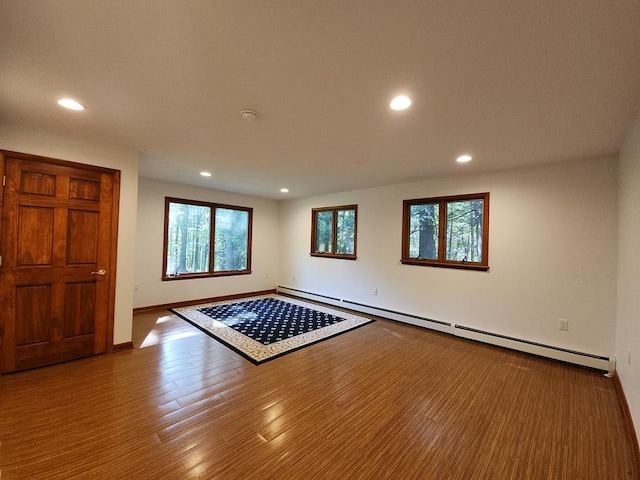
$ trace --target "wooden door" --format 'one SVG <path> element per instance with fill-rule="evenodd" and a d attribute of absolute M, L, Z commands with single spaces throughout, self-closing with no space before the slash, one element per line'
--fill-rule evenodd
<path fill-rule="evenodd" d="M 115 218 L 119 178 L 117 172 L 58 161 L 53 163 L 39 157 L 6 153 L 4 198 L 2 203 L 0 287 L 2 335 L 0 359 L 0 371 L 7 372 L 29 369 L 103 353 L 112 347 L 114 284 L 110 279 L 115 277 Z"/>

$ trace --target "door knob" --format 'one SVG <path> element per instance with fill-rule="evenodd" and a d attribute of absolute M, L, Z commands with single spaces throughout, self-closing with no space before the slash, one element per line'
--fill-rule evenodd
<path fill-rule="evenodd" d="M 105 269 L 101 269 L 97 271 L 92 271 L 91 274 L 94 275 L 99 275 L 103 276 L 107 273 Z"/>

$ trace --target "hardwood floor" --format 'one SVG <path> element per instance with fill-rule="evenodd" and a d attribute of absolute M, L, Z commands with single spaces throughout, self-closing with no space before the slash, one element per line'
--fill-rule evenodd
<path fill-rule="evenodd" d="M 411 326 L 382 320 L 258 366 L 251 363 L 165 310 L 137 315 L 133 324 L 135 349 L 26 372 L 0 377 L 0 479 L 30 479 L 443 479 L 591 479 L 595 480 L 640 479 L 635 454 L 612 380 L 592 371 L 464 340 Z"/>

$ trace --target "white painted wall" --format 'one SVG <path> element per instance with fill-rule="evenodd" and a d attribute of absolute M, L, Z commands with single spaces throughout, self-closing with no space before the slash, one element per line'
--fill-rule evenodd
<path fill-rule="evenodd" d="M 271 289 L 276 288 L 278 275 L 279 201 L 272 200 L 233 193 L 141 178 L 139 182 L 138 199 L 138 216 L 135 264 L 135 281 L 138 286 L 135 296 L 134 304 L 135 308 L 192 300 Z M 161 280 L 162 266 L 165 196 L 213 202 L 253 208 L 252 274 L 244 275 L 165 281 Z"/>
<path fill-rule="evenodd" d="M 120 217 L 119 221 L 114 344 L 131 341 L 132 308 L 273 288 L 278 284 L 554 345 L 607 356 L 616 351 L 618 370 L 636 426 L 640 430 L 640 295 L 640 214 L 640 115 L 626 140 L 621 156 L 619 176 L 614 158 L 580 161 L 504 172 L 413 183 L 281 202 L 225 192 L 137 178 L 138 152 L 33 129 L 27 130 L 0 120 L 0 148 L 121 170 Z M 254 207 L 253 273 L 249 275 L 168 282 L 161 281 L 164 196 L 171 196 Z M 400 265 L 402 199 L 491 191 L 490 236 L 490 269 L 489 273 Z M 316 207 L 358 203 L 358 261 L 309 257 L 311 208 Z M 569 333 L 557 330 L 557 318 L 570 319 Z M 140 285 L 134 299 L 133 280 Z M 632 350 L 631 365 L 627 360 L 628 349 Z M 378 296 L 371 295 L 372 288 L 378 288 Z"/>
<path fill-rule="evenodd" d="M 615 342 L 617 235 L 617 166 L 615 157 L 554 164 L 540 167 L 398 185 L 337 194 L 285 201 L 281 208 L 280 285 L 467 326 L 506 335 L 605 356 L 613 355 Z M 490 191 L 489 272 L 468 271 L 400 264 L 401 244 L 402 200 L 435 196 L 474 193 Z M 309 256 L 311 208 L 358 203 L 358 259 L 354 261 Z M 569 332 L 558 331 L 559 318 L 569 319 Z M 378 296 L 372 295 L 372 288 L 378 288 Z"/>
<path fill-rule="evenodd" d="M 616 355 L 618 359 L 617 369 L 634 422 L 636 432 L 640 432 L 640 228 L 640 114 L 631 129 L 621 151 L 619 171 L 619 225 L 618 268 L 617 327 Z M 631 360 L 629 363 L 629 350 L 631 350 Z"/>
<path fill-rule="evenodd" d="M 122 344 L 131 341 L 132 325 L 134 248 L 136 232 L 136 206 L 138 175 L 138 151 L 81 140 L 73 137 L 58 135 L 47 131 L 28 130 L 0 121 L 0 149 L 38 155 L 121 170 L 120 213 L 118 232 L 118 247 L 114 329 L 114 344 Z"/>

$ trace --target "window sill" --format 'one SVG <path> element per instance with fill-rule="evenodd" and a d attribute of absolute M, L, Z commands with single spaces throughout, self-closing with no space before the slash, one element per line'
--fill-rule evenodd
<path fill-rule="evenodd" d="M 251 270 L 242 270 L 240 271 L 228 271 L 209 273 L 196 273 L 188 274 L 190 273 L 182 274 L 166 276 L 161 277 L 162 281 L 170 281 L 192 279 L 202 278 L 221 277 L 226 276 L 245 275 L 253 273 Z"/>
<path fill-rule="evenodd" d="M 356 255 L 344 255 L 331 253 L 327 253 L 311 252 L 309 256 L 318 257 L 331 258 L 349 260 L 357 260 L 357 259 Z"/>
<path fill-rule="evenodd" d="M 431 261 L 424 260 L 404 259 L 400 263 L 407 265 L 427 266 L 434 267 L 448 268 L 469 270 L 482 271 L 488 271 L 490 267 L 488 265 L 484 265 L 476 263 L 445 262 Z"/>

